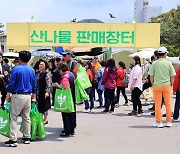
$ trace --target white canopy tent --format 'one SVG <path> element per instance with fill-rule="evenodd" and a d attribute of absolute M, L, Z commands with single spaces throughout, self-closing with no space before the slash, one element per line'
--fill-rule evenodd
<path fill-rule="evenodd" d="M 143 48 L 145 49 L 140 49 L 139 51 L 129 55 L 129 57 L 139 56 L 141 58 L 149 58 L 154 55 L 154 51 L 158 49 L 150 48 Z"/>
<path fill-rule="evenodd" d="M 18 58 L 19 57 L 19 53 L 13 52 L 5 52 L 3 55 L 3 57 L 10 58 Z"/>

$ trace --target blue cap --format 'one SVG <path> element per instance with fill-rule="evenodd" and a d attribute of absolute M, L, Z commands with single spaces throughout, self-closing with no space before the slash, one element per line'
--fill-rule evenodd
<path fill-rule="evenodd" d="M 70 50 L 66 50 L 63 52 L 59 54 L 64 55 L 69 54 L 73 55 L 73 52 Z"/>
<path fill-rule="evenodd" d="M 150 58 L 146 58 L 146 61 L 150 62 Z"/>

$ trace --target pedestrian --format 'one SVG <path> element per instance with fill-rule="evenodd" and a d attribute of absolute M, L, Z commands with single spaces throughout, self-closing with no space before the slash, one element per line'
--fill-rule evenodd
<path fill-rule="evenodd" d="M 6 88 L 8 81 L 7 83 L 6 76 L 7 75 L 5 69 L 5 68 L 3 64 L 3 58 L 1 52 L 0 55 L 0 95 L 1 95 L 0 99 L 1 99 L 0 103 L 0 107 L 3 108 L 4 108 L 4 104 L 7 92 Z"/>
<path fill-rule="evenodd" d="M 117 72 L 118 76 L 117 74 L 117 84 L 116 99 L 117 103 L 119 106 L 120 91 L 121 91 L 123 96 L 125 100 L 125 104 L 123 105 L 128 106 L 128 101 L 127 96 L 125 92 L 126 85 L 123 84 L 122 81 L 124 78 L 126 74 L 126 67 L 124 62 L 120 61 L 119 64 L 119 68 Z"/>
<path fill-rule="evenodd" d="M 154 60 L 154 56 L 151 56 L 151 61 L 148 61 L 148 63 L 145 67 L 143 74 L 145 81 L 145 83 L 143 85 L 143 91 L 151 87 L 152 86 L 150 80 L 150 75 L 148 75 L 148 72 Z M 145 98 L 145 104 L 143 105 L 148 105 L 150 104 L 146 101 L 149 99 Z"/>
<path fill-rule="evenodd" d="M 75 105 L 75 93 L 74 80 L 74 76 L 72 72 L 68 71 L 68 65 L 66 63 L 62 63 L 59 67 L 59 73 L 61 77 L 59 84 L 58 83 L 54 83 L 54 86 L 60 89 L 66 89 L 70 88 L 71 90 L 73 101 Z M 66 113 L 62 112 L 62 116 L 64 129 L 61 133 L 60 136 L 65 137 L 69 137 L 73 135 L 75 135 L 74 128 L 75 130 L 74 123 L 74 112 L 70 113 Z"/>
<path fill-rule="evenodd" d="M 37 99 L 37 103 L 38 111 L 44 115 L 44 124 L 48 124 L 48 111 L 51 107 L 50 100 L 50 91 L 51 83 L 51 79 L 50 72 L 49 74 L 47 70 L 48 66 L 48 63 L 46 61 L 42 60 L 41 60 L 39 64 L 39 71 L 36 75 L 37 81 L 37 96 L 36 94 Z"/>
<path fill-rule="evenodd" d="M 174 108 L 173 121 L 177 121 L 179 117 L 180 105 L 180 65 L 176 70 L 176 74 L 173 86 L 173 94 L 176 95 L 175 107 Z"/>
<path fill-rule="evenodd" d="M 128 115 L 133 116 L 131 115 L 135 115 L 135 116 L 143 113 L 142 106 L 140 98 L 140 96 L 142 93 L 142 73 L 140 57 L 138 56 L 134 56 L 133 58 L 133 62 L 135 66 L 133 67 L 131 72 L 130 73 L 130 77 L 128 87 L 131 91 L 132 89 L 132 94 L 131 96 L 133 104 L 133 108 L 132 112 L 128 113 Z"/>
<path fill-rule="evenodd" d="M 115 65 L 115 60 L 112 58 L 108 60 L 106 69 L 104 71 L 102 81 L 102 85 L 104 85 L 105 89 L 104 96 L 105 94 L 105 110 L 103 112 L 105 113 L 110 112 L 114 112 L 115 102 L 115 91 L 117 83 L 117 69 Z M 109 108 L 110 104 L 111 106 L 110 111 Z"/>
<path fill-rule="evenodd" d="M 89 100 L 84 100 L 85 105 L 85 109 L 83 111 L 84 113 L 93 112 L 94 110 L 94 104 L 93 93 L 94 89 L 93 91 L 93 86 L 90 87 L 84 90 L 86 91 L 86 92 L 89 96 L 90 102 L 90 106 L 89 104 Z M 88 76 L 91 83 L 93 82 L 94 78 L 95 75 L 94 70 L 91 63 L 89 62 L 88 61 L 85 65 L 86 71 Z"/>
<path fill-rule="evenodd" d="M 19 114 L 22 118 L 23 135 L 22 142 L 26 144 L 30 144 L 30 136 L 31 138 L 30 131 L 30 117 L 31 101 L 35 101 L 36 85 L 36 78 L 35 73 L 33 69 L 27 65 L 31 57 L 31 53 L 27 51 L 20 51 L 19 54 L 19 65 L 13 68 L 11 74 L 8 86 L 7 91 L 8 92 L 6 98 L 7 101 L 11 102 L 10 109 L 10 136 L 9 141 L 5 141 L 5 146 L 16 147 L 18 147 L 17 146 L 16 125 Z"/>
<path fill-rule="evenodd" d="M 102 80 L 103 74 L 107 64 L 107 61 L 106 60 L 102 60 L 101 62 L 101 66 L 102 66 L 99 70 L 96 75 L 98 82 L 98 90 L 97 90 L 99 102 L 99 106 L 96 108 L 102 108 L 103 106 L 103 96 L 102 98 L 103 93 L 105 90 L 104 85 L 102 85 Z"/>
<path fill-rule="evenodd" d="M 96 100 L 95 95 L 96 97 L 95 92 L 99 93 L 98 92 L 98 83 L 97 74 L 100 68 L 102 67 L 101 64 L 100 64 L 97 56 L 95 56 L 92 62 L 92 65 L 95 73 L 95 77 L 93 83 L 93 87 L 94 91 L 93 94 L 94 100 L 99 101 L 97 100 Z"/>
<path fill-rule="evenodd" d="M 78 68 L 78 64 L 77 61 L 72 57 L 74 57 L 73 52 L 69 50 L 66 50 L 62 53 L 61 54 L 63 57 L 63 61 L 67 63 L 69 71 L 72 72 L 75 78 L 77 77 Z M 74 127 L 75 129 L 77 125 L 76 120 L 76 109 L 75 100 L 74 103 L 75 112 L 71 113 L 73 114 L 73 119 Z"/>
<path fill-rule="evenodd" d="M 172 127 L 172 121 L 171 116 L 172 112 L 171 95 L 172 88 L 174 76 L 176 75 L 175 72 L 175 71 L 171 62 L 166 60 L 166 57 L 168 52 L 166 48 L 167 47 L 160 47 L 158 50 L 159 59 L 153 63 L 148 73 L 150 76 L 151 83 L 153 87 L 153 91 L 155 106 L 155 115 L 156 121 L 157 122 L 153 123 L 153 127 L 163 128 L 162 119 L 162 114 L 161 110 L 162 100 L 162 96 L 164 99 L 164 101 L 166 109 L 166 127 Z"/>
<path fill-rule="evenodd" d="M 61 64 L 62 60 L 61 58 L 56 58 L 55 61 L 55 67 L 56 67 L 52 73 L 52 88 L 53 86 L 52 95 L 52 104 L 51 105 L 53 108 L 54 104 L 54 100 L 55 96 L 56 88 L 54 85 L 54 83 L 58 83 L 60 79 L 59 70 L 60 72 L 59 68 L 60 64 Z"/>

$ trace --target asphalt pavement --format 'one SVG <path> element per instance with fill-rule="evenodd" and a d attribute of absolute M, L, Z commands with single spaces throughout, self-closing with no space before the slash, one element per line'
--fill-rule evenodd
<path fill-rule="evenodd" d="M 38 139 L 29 145 L 22 144 L 20 140 L 22 135 L 18 130 L 18 147 L 16 148 L 5 147 L 4 142 L 8 139 L 0 135 L 0 154 L 50 154 L 50 153 L 54 154 L 58 153 L 63 154 L 145 154 L 180 154 L 180 121 L 173 123 L 173 128 L 153 128 L 152 123 L 156 120 L 147 109 L 153 105 L 143 106 L 144 113 L 139 117 L 132 116 L 128 116 L 128 114 L 132 109 L 132 103 L 128 106 L 121 106 L 124 104 L 124 100 L 121 95 L 120 102 L 120 106 L 116 108 L 114 113 L 102 113 L 102 109 L 96 109 L 91 113 L 82 113 L 83 107 L 84 109 L 84 104 L 77 106 L 77 128 L 74 137 L 64 138 L 59 136 L 62 129 L 61 113 L 55 112 L 51 109 L 49 113 L 49 122 L 46 126 L 47 136 L 43 139 Z M 18 129 L 19 129 L 21 118 L 19 118 L 18 123 Z M 98 102 L 95 102 L 95 106 L 98 107 Z M 163 113 L 165 112 L 165 108 L 163 106 Z M 151 105 L 153 102 L 151 99 L 150 101 Z M 163 118 L 163 122 L 165 122 L 165 118 Z M 174 105 L 174 97 L 173 100 L 173 107 Z"/>

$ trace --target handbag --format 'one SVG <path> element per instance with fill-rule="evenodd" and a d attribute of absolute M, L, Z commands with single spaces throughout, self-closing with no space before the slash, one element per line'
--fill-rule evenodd
<path fill-rule="evenodd" d="M 6 137 L 9 137 L 10 133 L 9 135 L 10 131 L 10 121 L 9 112 L 6 110 L 2 110 L 4 109 L 0 108 L 0 134 Z"/>
<path fill-rule="evenodd" d="M 69 88 L 67 89 L 56 89 L 54 104 L 54 111 L 57 112 L 61 112 L 70 113 L 75 112 L 73 99 L 72 96 L 71 89 Z"/>
<path fill-rule="evenodd" d="M 85 68 L 79 65 L 78 66 L 77 78 L 76 78 L 81 86 L 82 86 L 83 89 L 86 89 L 92 86 L 91 82 L 90 81 L 86 71 Z"/>

